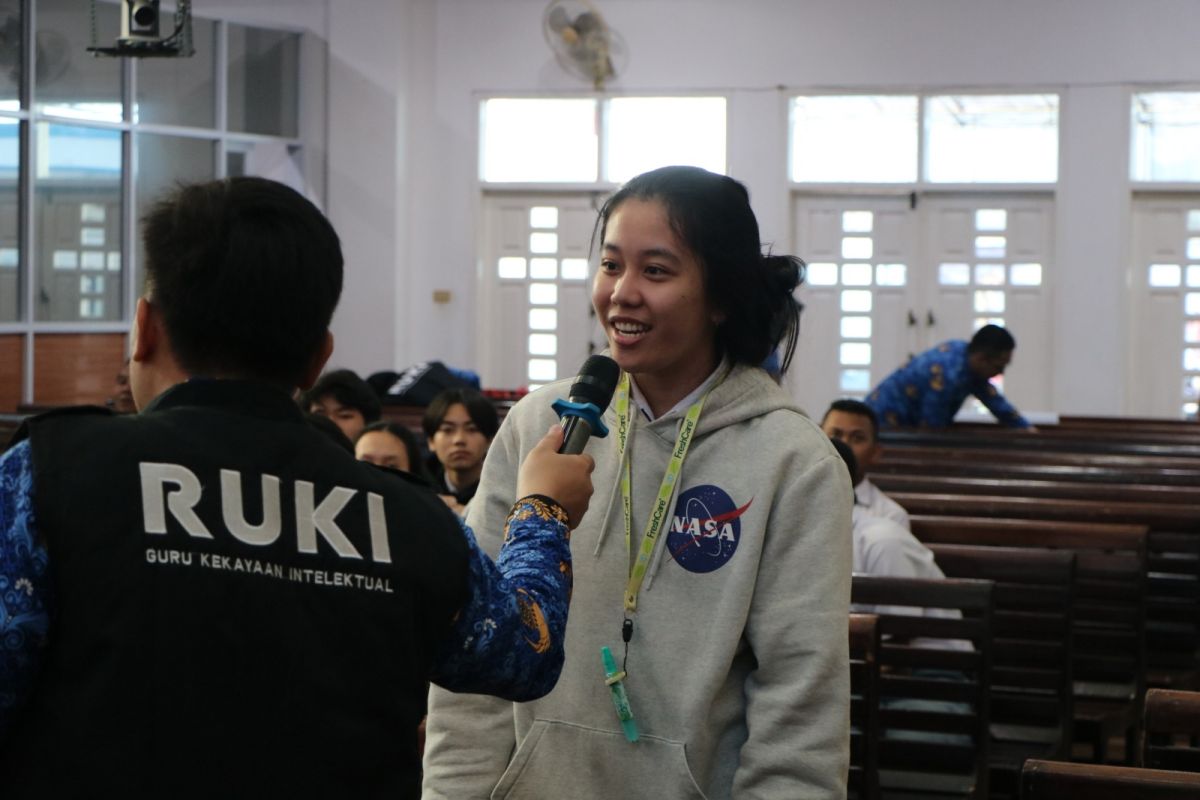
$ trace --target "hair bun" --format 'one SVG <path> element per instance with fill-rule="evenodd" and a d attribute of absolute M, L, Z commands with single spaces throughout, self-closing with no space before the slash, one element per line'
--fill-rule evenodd
<path fill-rule="evenodd" d="M 805 262 L 797 256 L 768 254 L 763 257 L 763 263 L 766 268 L 767 277 L 772 289 L 781 293 L 791 294 L 804 280 L 806 269 Z"/>

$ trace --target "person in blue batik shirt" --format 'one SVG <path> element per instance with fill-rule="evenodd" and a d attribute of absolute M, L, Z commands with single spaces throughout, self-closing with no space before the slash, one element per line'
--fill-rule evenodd
<path fill-rule="evenodd" d="M 471 533 L 432 492 L 400 473 L 360 462 L 309 425 L 291 396 L 314 382 L 333 350 L 328 327 L 342 287 L 342 253 L 337 235 L 316 206 L 282 184 L 257 178 L 235 178 L 180 188 L 152 208 L 144 220 L 146 292 L 138 301 L 131 340 L 131 386 L 139 414 L 119 416 L 100 408 L 66 409 L 29 419 L 0 459 L 0 797 L 157 796 L 418 797 L 417 733 L 428 683 L 526 701 L 549 692 L 560 674 L 571 577 L 569 532 L 584 515 L 591 493 L 592 457 L 558 455 L 562 432 L 552 429 L 522 466 L 518 499 L 504 524 L 504 544 L 495 563 L 482 552 Z"/>
<path fill-rule="evenodd" d="M 865 402 L 877 413 L 881 427 L 888 428 L 904 427 L 941 428 L 949 426 L 968 395 L 976 396 L 1002 425 L 1029 430 L 1032 425 L 990 384 L 990 379 L 1003 373 L 1012 358 L 1015 340 L 1005 328 L 989 324 L 979 329 L 969 343 L 960 339 L 945 342 L 912 358 L 906 365 L 896 370 L 867 395 Z"/>

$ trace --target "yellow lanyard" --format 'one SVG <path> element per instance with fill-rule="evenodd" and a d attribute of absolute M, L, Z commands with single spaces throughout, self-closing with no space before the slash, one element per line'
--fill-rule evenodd
<path fill-rule="evenodd" d="M 644 532 L 637 558 L 631 569 L 628 583 L 624 595 L 624 606 L 626 613 L 636 612 L 638 595 L 666 515 L 677 488 L 677 480 L 699 420 L 702 408 L 709 394 L 725 378 L 723 374 L 687 411 L 681 426 L 656 499 Z M 618 386 L 615 401 L 619 455 L 624 470 L 620 481 L 627 553 L 631 552 L 632 542 L 631 466 L 627 457 L 627 449 L 632 432 L 630 414 L 630 380 L 628 374 L 624 373 Z"/>

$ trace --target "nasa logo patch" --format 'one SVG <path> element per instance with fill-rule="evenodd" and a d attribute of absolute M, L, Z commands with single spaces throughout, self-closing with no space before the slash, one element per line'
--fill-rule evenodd
<path fill-rule="evenodd" d="M 695 573 L 709 573 L 725 565 L 733 556 L 740 540 L 740 517 L 751 505 L 753 498 L 739 509 L 730 496 L 716 485 L 701 485 L 687 490 L 679 495 L 668 531 L 666 544 L 673 559 L 686 570 Z"/>

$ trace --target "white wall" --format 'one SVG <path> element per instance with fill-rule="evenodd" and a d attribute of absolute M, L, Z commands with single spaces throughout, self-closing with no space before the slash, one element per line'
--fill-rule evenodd
<path fill-rule="evenodd" d="M 1043 88 L 1062 93 L 1062 150 L 1057 215 L 1059 226 L 1054 303 L 1057 326 L 1050 346 L 1056 358 L 1055 411 L 1112 414 L 1123 411 L 1127 261 L 1129 225 L 1126 167 L 1129 86 L 1200 82 L 1200 61 L 1193 56 L 1200 29 L 1200 9 L 1193 0 L 800 0 L 597 0 L 612 27 L 624 34 L 631 55 L 627 71 L 610 88 L 615 92 L 706 90 L 730 93 L 730 173 L 748 182 L 766 240 L 788 242 L 788 192 L 785 178 L 786 92 L 807 89 Z M 339 362 L 366 371 L 437 356 L 459 367 L 473 365 L 478 197 L 476 176 L 477 96 L 490 92 L 577 92 L 589 88 L 558 70 L 541 36 L 542 0 L 328 0 L 330 54 L 329 212 L 346 240 L 349 268 L 346 299 L 335 323 Z M 433 289 L 451 290 L 450 304 L 434 305 Z"/>

